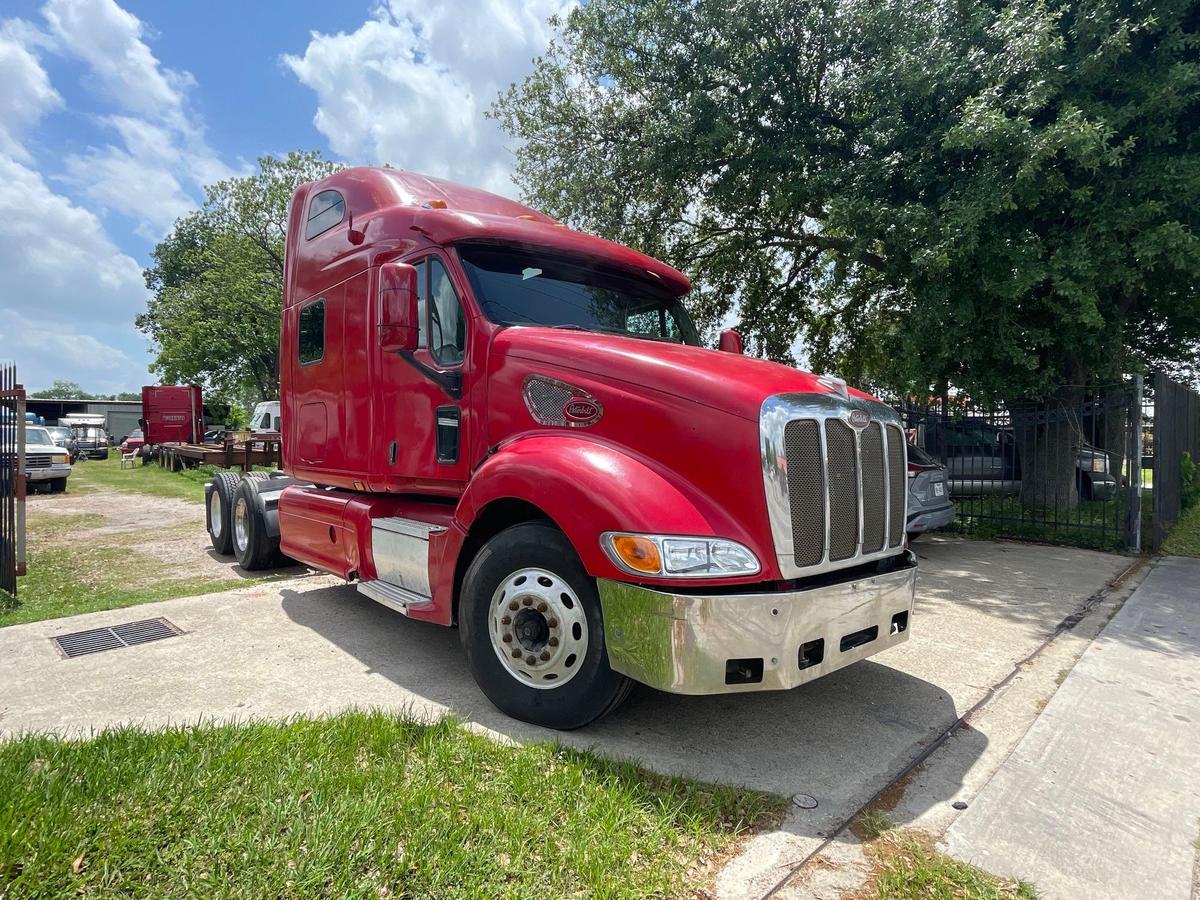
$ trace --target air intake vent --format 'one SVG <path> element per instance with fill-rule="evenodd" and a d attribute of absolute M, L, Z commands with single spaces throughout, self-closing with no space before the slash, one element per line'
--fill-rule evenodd
<path fill-rule="evenodd" d="M 529 375 L 523 380 L 522 391 L 526 406 L 534 420 L 543 425 L 566 427 L 585 427 L 595 424 L 603 416 L 603 409 L 599 401 L 589 393 L 566 383 L 540 375 Z"/>
<path fill-rule="evenodd" d="M 787 424 L 784 437 L 786 458 L 788 462 L 787 479 L 790 502 L 795 560 L 797 566 L 817 565 L 823 560 L 825 539 L 825 514 L 824 477 L 819 427 L 816 421 L 809 420 L 794 420 Z"/>
<path fill-rule="evenodd" d="M 853 429 L 841 420 L 829 419 L 825 421 L 825 428 L 828 458 L 829 512 L 829 557 L 831 561 L 841 561 L 855 556 L 857 551 L 859 522 L 858 505 L 858 459 L 855 449 L 855 438 Z"/>
<path fill-rule="evenodd" d="M 73 633 L 52 638 L 53 642 L 63 655 L 69 658 L 155 641 L 179 635 L 184 633 L 163 617 Z"/>

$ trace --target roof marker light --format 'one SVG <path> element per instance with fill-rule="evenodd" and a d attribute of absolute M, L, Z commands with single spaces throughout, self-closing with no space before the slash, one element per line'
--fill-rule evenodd
<path fill-rule="evenodd" d="M 430 199 L 423 204 L 426 208 L 437 209 L 446 209 L 447 205 L 446 201 L 441 199 Z"/>
<path fill-rule="evenodd" d="M 536 216 L 529 214 L 519 214 L 516 218 L 529 221 L 536 221 Z"/>

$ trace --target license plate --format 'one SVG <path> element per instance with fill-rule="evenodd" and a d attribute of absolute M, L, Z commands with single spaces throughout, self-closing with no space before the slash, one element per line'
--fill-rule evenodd
<path fill-rule="evenodd" d="M 945 494 L 945 484 L 941 482 L 933 482 L 933 492 L 935 497 L 943 497 Z"/>

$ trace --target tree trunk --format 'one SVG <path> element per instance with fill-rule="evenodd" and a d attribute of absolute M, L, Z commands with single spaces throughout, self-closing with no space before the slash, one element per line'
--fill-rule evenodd
<path fill-rule="evenodd" d="M 1021 469 L 1021 502 L 1026 505 L 1052 509 L 1073 509 L 1079 502 L 1076 466 L 1079 431 L 1078 419 L 1083 395 L 1082 387 L 1064 387 L 1047 399 L 1039 402 L 1022 401 L 1010 406 Z"/>

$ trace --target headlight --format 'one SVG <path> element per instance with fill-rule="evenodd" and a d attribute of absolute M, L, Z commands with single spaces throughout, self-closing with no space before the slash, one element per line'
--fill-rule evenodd
<path fill-rule="evenodd" d="M 1102 473 L 1107 471 L 1107 459 L 1101 456 L 1092 456 L 1091 472 Z"/>
<path fill-rule="evenodd" d="M 67 463 L 69 460 L 69 455 L 56 455 L 55 460 L 56 463 Z"/>
<path fill-rule="evenodd" d="M 743 545 L 726 539 L 606 532 L 601 537 L 602 548 L 618 567 L 631 574 L 686 578 L 757 574 L 761 566 L 753 553 Z"/>

